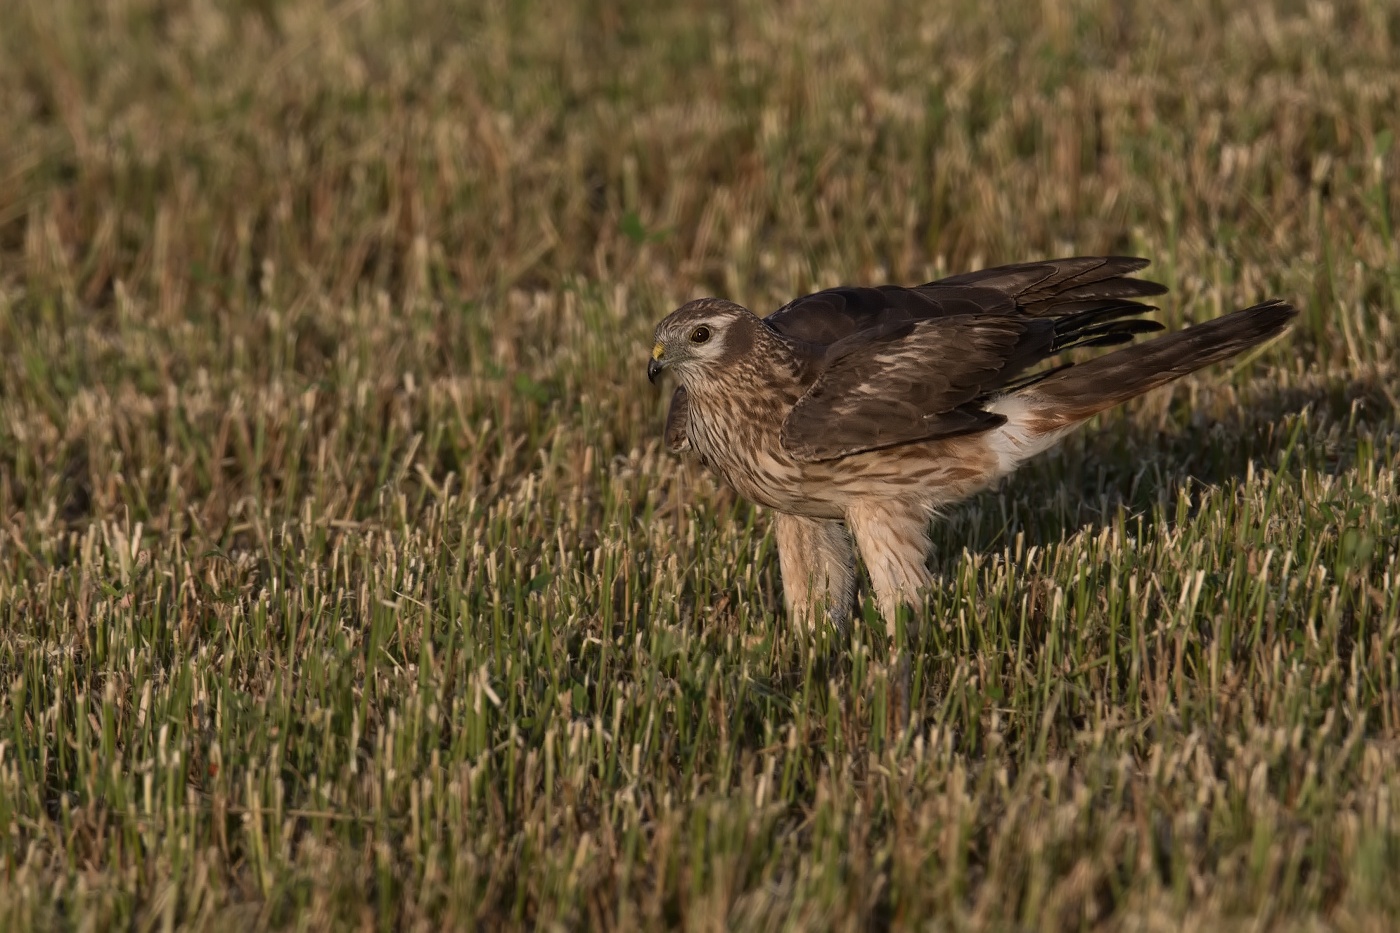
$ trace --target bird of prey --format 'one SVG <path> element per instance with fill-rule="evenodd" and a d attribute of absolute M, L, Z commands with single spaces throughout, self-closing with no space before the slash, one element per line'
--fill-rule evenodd
<path fill-rule="evenodd" d="M 823 616 L 843 628 L 855 604 L 855 547 L 867 567 L 877 606 L 891 632 L 900 606 L 918 607 L 928 584 L 929 524 L 935 513 L 1005 476 L 1095 414 L 1279 334 L 1297 312 L 1276 299 L 1074 364 L 1054 359 L 1070 349 L 1124 344 L 1163 325 L 1136 316 L 1156 308 L 1137 300 L 1165 293 L 1163 285 L 1133 277 L 1148 261 L 1129 257 L 1079 257 L 996 267 L 913 286 L 837 287 L 798 298 L 763 318 L 724 298 L 700 298 L 680 307 L 657 325 L 648 378 L 670 369 L 677 379 L 664 434 L 672 451 L 691 451 L 739 494 L 773 510 L 785 602 L 791 619 L 810 626 Z"/>

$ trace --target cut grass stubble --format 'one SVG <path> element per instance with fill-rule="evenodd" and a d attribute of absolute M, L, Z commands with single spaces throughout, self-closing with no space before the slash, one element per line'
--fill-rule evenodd
<path fill-rule="evenodd" d="M 1382 929 L 1400 908 L 1400 623 L 1395 206 L 1398 18 L 1387 3 L 1138 6 L 1094 2 L 1006 9 L 896 4 L 564 4 L 99 4 L 25 4 L 0 37 L 0 491 L 0 924 L 7 928 L 574 928 L 1200 928 L 1240 921 Z M 714 292 L 759 309 L 838 282 L 916 282 L 979 265 L 1078 252 L 1151 255 L 1170 327 L 1281 294 L 1305 310 L 1287 340 L 1102 417 L 1007 484 L 954 510 L 935 525 L 937 586 L 910 670 L 916 726 L 901 742 L 888 739 L 889 651 L 873 618 L 839 641 L 786 627 L 768 519 L 659 446 L 664 401 L 643 383 L 650 327 L 683 299 Z"/>

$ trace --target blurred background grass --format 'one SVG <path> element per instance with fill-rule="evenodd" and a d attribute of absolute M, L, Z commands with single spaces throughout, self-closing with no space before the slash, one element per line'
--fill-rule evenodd
<path fill-rule="evenodd" d="M 1399 9 L 1387 1 L 1115 3 L 565 2 L 15 0 L 0 31 L 0 819 L 0 912 L 8 927 L 497 928 L 530 925 L 722 928 L 1211 928 L 1233 921 L 1386 929 L 1397 908 L 1400 693 L 1397 467 Z M 939 525 L 934 623 L 915 672 L 918 730 L 896 745 L 884 736 L 885 651 L 870 628 L 837 645 L 810 645 L 784 628 L 768 520 L 657 446 L 664 400 L 641 381 L 650 326 L 683 299 L 713 292 L 767 310 L 802 292 L 839 283 L 916 282 L 982 265 L 1101 250 L 1147 255 L 1171 289 L 1160 317 L 1177 325 L 1277 294 L 1304 309 L 1294 334 L 1234 369 L 1209 371 L 1119 412 Z"/>

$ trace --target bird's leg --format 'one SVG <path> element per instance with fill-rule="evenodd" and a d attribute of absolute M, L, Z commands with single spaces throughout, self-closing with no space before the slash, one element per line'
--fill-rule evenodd
<path fill-rule="evenodd" d="M 817 519 L 779 513 L 775 516 L 774 533 L 778 549 L 783 589 L 789 616 L 793 623 L 810 631 L 815 629 L 819 612 L 824 610 L 826 618 L 838 631 L 844 631 L 849 621 L 855 590 L 855 560 L 850 538 L 840 521 Z"/>
<path fill-rule="evenodd" d="M 896 502 L 866 502 L 851 506 L 847 513 L 847 522 L 870 575 L 877 605 L 891 638 L 895 637 L 898 614 L 905 605 L 915 609 L 922 606 L 931 578 L 926 562 L 931 545 L 928 533 L 928 514 L 923 508 Z"/>
<path fill-rule="evenodd" d="M 928 514 L 923 508 L 892 502 L 871 502 L 852 506 L 847 513 L 847 521 L 870 576 L 878 608 L 885 621 L 892 648 L 890 678 L 893 689 L 889 711 L 888 726 L 892 735 L 901 735 L 911 724 L 911 664 L 909 636 L 915 634 L 906 627 L 904 639 L 899 638 L 899 613 L 908 612 L 908 620 L 916 625 L 931 578 L 926 561 L 931 545 L 928 533 Z"/>

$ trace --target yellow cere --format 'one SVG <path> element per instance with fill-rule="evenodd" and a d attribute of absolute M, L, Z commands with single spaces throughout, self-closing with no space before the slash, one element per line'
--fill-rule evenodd
<path fill-rule="evenodd" d="M 664 354 L 664 349 L 662 344 L 658 342 L 654 347 L 652 353 L 652 358 L 655 360 L 660 360 Z"/>

